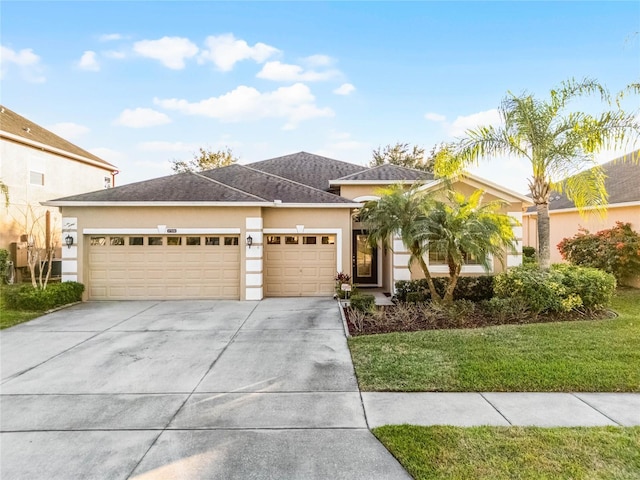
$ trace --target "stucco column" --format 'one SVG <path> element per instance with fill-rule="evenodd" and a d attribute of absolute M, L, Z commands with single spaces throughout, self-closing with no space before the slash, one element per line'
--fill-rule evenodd
<path fill-rule="evenodd" d="M 261 300 L 263 296 L 263 219 L 260 217 L 246 217 L 246 236 L 252 236 L 252 246 L 245 244 L 245 300 Z"/>
<path fill-rule="evenodd" d="M 78 281 L 78 248 L 77 221 L 77 217 L 62 217 L 62 223 L 61 248 L 62 252 L 61 279 L 63 282 L 68 281 Z M 67 236 L 71 236 L 73 239 L 73 245 L 70 247 L 67 246 L 65 240 Z"/>
<path fill-rule="evenodd" d="M 409 268 L 409 262 L 411 255 L 401 238 L 398 236 L 393 236 L 393 258 L 392 265 L 393 269 L 392 282 L 392 290 L 394 294 L 396 291 L 395 286 L 395 282 L 401 280 L 411 280 L 411 272 Z"/>
<path fill-rule="evenodd" d="M 507 267 L 513 267 L 522 265 L 523 230 L 522 225 L 523 216 L 522 212 L 508 212 L 507 215 L 515 220 L 512 225 L 512 229 L 516 240 L 516 252 L 507 252 Z"/>

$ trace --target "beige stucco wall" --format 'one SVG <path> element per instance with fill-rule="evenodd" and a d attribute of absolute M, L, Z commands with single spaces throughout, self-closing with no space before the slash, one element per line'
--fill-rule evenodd
<path fill-rule="evenodd" d="M 42 217 L 47 208 L 41 206 L 40 202 L 81 193 L 98 190 L 104 188 L 104 177 L 111 177 L 111 170 L 94 166 L 7 140 L 3 138 L 0 142 L 0 179 L 9 187 L 10 203 L 8 210 L 2 201 L 0 208 L 0 248 L 7 248 L 10 243 L 18 241 L 20 235 L 25 233 L 25 224 L 32 221 L 24 219 L 31 206 L 36 217 Z M 41 171 L 44 175 L 44 185 L 30 185 L 29 176 L 31 169 Z M 60 216 L 56 208 L 50 208 L 55 227 L 60 228 Z"/>

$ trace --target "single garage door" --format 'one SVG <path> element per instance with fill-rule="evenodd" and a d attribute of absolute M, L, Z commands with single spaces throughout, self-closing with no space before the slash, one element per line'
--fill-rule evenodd
<path fill-rule="evenodd" d="M 267 235 L 265 249 L 265 296 L 273 297 L 286 296 L 318 296 L 333 295 L 335 286 L 336 254 L 335 235 Z"/>
<path fill-rule="evenodd" d="M 240 299 L 240 253 L 238 236 L 228 236 L 130 235 L 93 235 L 85 238 L 89 245 L 88 264 L 88 295 L 91 300 L 132 299 L 174 299 L 195 298 Z"/>

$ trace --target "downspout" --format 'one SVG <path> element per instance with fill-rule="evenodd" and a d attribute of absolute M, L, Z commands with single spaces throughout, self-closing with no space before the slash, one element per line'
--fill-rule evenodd
<path fill-rule="evenodd" d="M 115 183 L 115 176 L 120 173 L 118 170 L 115 170 L 111 172 L 112 182 L 111 181 L 112 188 L 116 186 Z"/>

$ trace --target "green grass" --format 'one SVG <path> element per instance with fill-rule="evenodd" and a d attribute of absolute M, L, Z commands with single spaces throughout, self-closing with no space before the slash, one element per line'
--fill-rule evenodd
<path fill-rule="evenodd" d="M 612 307 L 621 315 L 617 318 L 604 320 L 504 326 L 464 330 L 444 330 L 364 336 L 348 339 L 360 387 L 364 391 L 607 391 L 640 392 L 640 290 L 619 290 Z"/>
<path fill-rule="evenodd" d="M 44 312 L 32 311 L 11 310 L 5 305 L 2 293 L 2 287 L 0 287 L 0 330 L 22 323 L 41 316 Z"/>
<path fill-rule="evenodd" d="M 377 427 L 373 432 L 416 480 L 447 479 L 533 480 L 552 479 L 595 480 L 636 479 L 640 477 L 640 427 L 545 428 L 527 427 L 480 427 L 466 428 L 442 426 L 426 427 L 402 425 Z"/>

